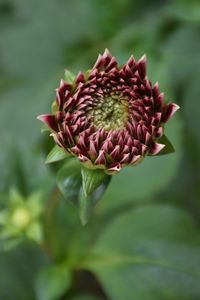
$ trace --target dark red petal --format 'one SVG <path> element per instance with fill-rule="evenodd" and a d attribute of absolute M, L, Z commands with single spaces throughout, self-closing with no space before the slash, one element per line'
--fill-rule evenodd
<path fill-rule="evenodd" d="M 136 164 L 138 160 L 143 156 L 139 155 L 133 155 L 133 156 L 130 162 L 128 163 L 131 165 L 132 165 Z"/>
<path fill-rule="evenodd" d="M 91 158 L 93 158 L 97 157 L 97 151 L 96 150 L 94 141 L 90 140 L 89 145 L 89 149 L 88 153 L 90 154 Z"/>
<path fill-rule="evenodd" d="M 75 81 L 77 85 L 79 82 L 84 82 L 85 81 L 84 74 L 81 72 L 79 72 L 77 76 Z"/>
<path fill-rule="evenodd" d="M 99 153 L 99 155 L 95 161 L 95 164 L 98 165 L 104 165 L 105 166 L 106 165 L 106 161 L 105 154 L 104 150 L 100 150 Z"/>
<path fill-rule="evenodd" d="M 151 146 L 151 150 L 150 148 L 149 154 L 153 155 L 157 155 L 165 146 L 164 144 L 155 143 Z"/>
<path fill-rule="evenodd" d="M 107 168 L 107 173 L 111 175 L 120 171 L 122 167 L 120 163 L 119 163 L 112 165 L 108 170 Z"/>
<path fill-rule="evenodd" d="M 156 97 L 155 100 L 156 105 L 158 109 L 162 107 L 163 105 L 164 93 L 160 93 L 162 94 L 158 94 L 160 95 Z"/>
<path fill-rule="evenodd" d="M 155 98 L 159 96 L 160 94 L 159 86 L 158 82 L 156 82 L 153 88 L 153 95 Z"/>
<path fill-rule="evenodd" d="M 118 144 L 110 154 L 110 157 L 115 160 L 117 160 L 117 159 L 120 154 L 120 147 Z"/>
<path fill-rule="evenodd" d="M 121 164 L 125 164 L 128 165 L 130 158 L 130 153 L 127 153 L 123 155 L 123 157 L 120 162 Z"/>
<path fill-rule="evenodd" d="M 146 55 L 143 55 L 140 59 L 137 64 L 138 68 L 139 76 L 140 74 L 141 79 L 144 79 L 146 75 L 146 66 L 147 62 Z"/>
<path fill-rule="evenodd" d="M 161 121 L 165 123 L 166 122 L 169 120 L 180 107 L 177 104 L 171 103 L 167 105 L 166 105 L 163 111 L 162 117 Z"/>
<path fill-rule="evenodd" d="M 135 66 L 135 60 L 132 54 L 129 59 L 126 63 L 125 65 L 127 65 L 132 69 L 133 66 Z"/>
<path fill-rule="evenodd" d="M 57 132 L 58 130 L 58 126 L 54 115 L 48 114 L 44 115 L 46 114 L 42 115 L 41 115 L 36 118 L 46 124 L 49 128 Z"/>
<path fill-rule="evenodd" d="M 92 69 L 97 69 L 101 66 L 103 65 L 103 61 L 102 56 L 100 53 Z M 91 77 L 93 73 L 91 73 L 90 75 Z M 96 73 L 96 70 L 93 71 Z"/>

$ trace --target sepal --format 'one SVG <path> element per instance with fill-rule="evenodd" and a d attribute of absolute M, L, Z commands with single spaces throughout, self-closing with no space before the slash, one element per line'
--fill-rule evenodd
<path fill-rule="evenodd" d="M 103 170 L 97 169 L 90 169 L 83 167 L 82 168 L 81 172 L 82 178 L 82 188 L 79 200 L 79 213 L 81 222 L 84 226 L 87 223 L 90 216 L 93 208 L 96 204 L 97 202 L 102 196 L 110 181 L 111 177 L 110 175 L 106 174 Z"/>
<path fill-rule="evenodd" d="M 53 163 L 67 158 L 71 155 L 57 145 L 55 145 L 52 150 L 51 150 L 47 156 L 46 160 L 45 161 L 46 164 Z"/>
<path fill-rule="evenodd" d="M 163 135 L 159 140 L 159 143 L 161 143 L 165 145 L 165 147 L 156 155 L 164 155 L 169 154 L 175 152 L 175 150 L 172 144 L 166 136 L 167 135 Z"/>
<path fill-rule="evenodd" d="M 58 187 L 65 199 L 71 202 L 77 207 L 79 211 L 79 215 L 82 225 L 86 225 L 88 221 L 93 209 L 97 202 L 102 196 L 110 181 L 111 176 L 106 174 L 103 170 L 97 169 L 88 169 L 84 167 L 77 159 L 71 157 L 66 163 L 59 171 L 57 177 L 57 181 Z"/>
<path fill-rule="evenodd" d="M 75 75 L 70 71 L 67 69 L 65 69 L 65 74 L 64 78 L 67 83 L 69 84 L 73 84 L 75 79 Z"/>

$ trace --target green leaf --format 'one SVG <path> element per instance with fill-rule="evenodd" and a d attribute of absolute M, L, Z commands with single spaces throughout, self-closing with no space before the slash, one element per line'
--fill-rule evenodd
<path fill-rule="evenodd" d="M 105 228 L 96 244 L 92 250 L 88 260 L 85 261 L 84 267 L 95 273 L 108 295 L 109 299 L 118 300 L 124 299 L 129 300 L 135 299 L 140 300 L 175 300 L 180 299 L 195 300 L 200 298 L 200 287 L 199 283 L 200 277 L 200 235 L 191 217 L 181 210 L 170 207 L 151 205 L 133 209 L 126 212 Z"/>
<path fill-rule="evenodd" d="M 78 295 L 73 297 L 72 298 L 71 296 L 69 300 L 102 300 L 104 299 L 91 295 Z"/>
<path fill-rule="evenodd" d="M 172 144 L 166 136 L 167 135 L 163 135 L 158 141 L 159 143 L 164 144 L 165 144 L 165 147 L 157 154 L 160 155 L 164 155 L 169 154 L 175 152 L 175 150 Z"/>
<path fill-rule="evenodd" d="M 91 170 L 84 168 L 81 164 L 76 158 L 72 158 L 64 165 L 58 173 L 57 180 L 58 186 L 64 197 L 66 199 L 73 203 L 79 210 L 79 214 L 82 224 L 86 224 L 91 213 L 92 209 L 103 194 L 110 181 L 111 176 L 107 175 L 101 170 Z"/>
<path fill-rule="evenodd" d="M 70 154 L 69 154 L 61 148 L 59 146 L 55 145 L 48 155 L 45 162 L 46 164 L 56 162 L 64 159 L 70 156 Z"/>
<path fill-rule="evenodd" d="M 24 243 L 19 246 L 7 252 L 0 251 L 0 299 L 12 300 L 15 299 L 28 299 L 32 300 L 35 299 L 34 284 L 35 276 L 46 264 L 46 258 L 45 256 L 34 243 Z"/>
<path fill-rule="evenodd" d="M 65 81 L 70 84 L 73 84 L 74 82 L 75 76 L 72 72 L 67 69 L 65 71 Z"/>
<path fill-rule="evenodd" d="M 82 184 L 81 168 L 81 164 L 79 162 L 76 158 L 71 158 L 73 159 L 68 160 L 65 164 L 59 171 L 57 175 L 57 181 L 58 187 L 63 195 L 65 199 L 71 202 L 76 206 L 78 207 L 79 205 L 79 197 L 80 191 Z"/>
<path fill-rule="evenodd" d="M 36 289 L 37 299 L 40 300 L 56 300 L 62 296 L 70 287 L 71 283 L 70 273 L 69 270 L 65 264 L 61 265 L 52 265 L 42 269 L 37 278 L 36 283 Z"/>
<path fill-rule="evenodd" d="M 80 218 L 83 225 L 85 225 L 87 222 L 91 213 L 93 208 L 96 204 L 103 194 L 109 183 L 111 178 L 111 176 L 106 174 L 103 170 L 95 169 L 88 169 L 84 167 L 83 166 L 81 171 L 82 177 L 82 189 L 79 202 L 80 208 L 79 212 L 80 214 Z"/>

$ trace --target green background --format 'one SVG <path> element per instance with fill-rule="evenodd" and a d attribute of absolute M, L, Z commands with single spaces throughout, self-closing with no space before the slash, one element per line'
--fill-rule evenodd
<path fill-rule="evenodd" d="M 41 191 L 44 210 L 41 224 L 46 236 L 42 245 L 26 239 L 11 248 L 4 247 L 4 241 L 0 242 L 0 299 L 5 300 L 122 300 L 178 300 L 196 300 L 200 299 L 200 155 L 200 0 L 151 0 L 100 0 L 0 0 L 0 199 L 0 209 L 8 209 L 9 193 L 12 188 L 17 189 L 25 198 L 37 190 Z M 146 52 L 148 61 L 148 76 L 153 83 L 159 80 L 161 91 L 165 92 L 165 100 L 177 103 L 181 108 L 166 127 L 166 133 L 176 149 L 175 153 L 168 156 L 146 158 L 142 164 L 134 168 L 126 168 L 114 177 L 102 200 L 98 204 L 88 225 L 83 228 L 80 224 L 76 210 L 71 204 L 67 203 L 55 189 L 55 172 L 57 168 L 44 165 L 46 152 L 52 147 L 47 134 L 40 134 L 41 123 L 36 120 L 37 115 L 49 112 L 52 101 L 55 97 L 55 89 L 67 68 L 74 72 L 89 69 L 94 63 L 98 54 L 103 52 L 107 47 L 121 64 L 126 62 L 132 52 L 137 60 Z"/>

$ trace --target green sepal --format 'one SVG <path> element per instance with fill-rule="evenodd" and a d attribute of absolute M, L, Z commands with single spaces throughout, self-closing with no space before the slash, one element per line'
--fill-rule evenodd
<path fill-rule="evenodd" d="M 84 225 L 87 223 L 90 216 L 93 208 L 96 204 L 103 194 L 109 183 L 111 178 L 111 176 L 107 174 L 102 170 L 98 169 L 89 169 L 84 167 L 83 166 L 81 170 L 82 178 L 82 187 L 81 194 L 79 200 L 79 213 L 82 224 Z"/>
<path fill-rule="evenodd" d="M 75 158 L 71 158 L 59 171 L 57 177 L 57 181 L 58 187 L 63 195 L 65 199 L 71 202 L 78 208 L 79 212 L 79 216 L 82 224 L 85 225 L 88 221 L 93 209 L 97 202 L 102 196 L 111 179 L 111 176 L 106 174 L 103 170 L 97 169 L 88 169 L 82 166 L 80 162 Z"/>
<path fill-rule="evenodd" d="M 44 124 L 41 128 L 40 132 L 42 133 L 47 132 L 49 132 L 49 127 L 48 129 L 47 125 Z"/>
<path fill-rule="evenodd" d="M 59 108 L 56 100 L 52 103 L 51 110 L 52 114 L 57 114 L 55 113 L 59 111 Z"/>
<path fill-rule="evenodd" d="M 65 81 L 69 84 L 73 84 L 75 79 L 75 76 L 72 72 L 67 69 L 65 71 L 65 78 L 64 76 Z"/>
<path fill-rule="evenodd" d="M 76 158 L 70 158 L 65 164 L 58 172 L 57 177 L 57 184 L 59 189 L 63 195 L 65 199 L 69 201 L 78 207 L 79 197 L 80 191 L 82 184 L 81 168 L 81 164 L 79 162 Z"/>
<path fill-rule="evenodd" d="M 167 135 L 163 135 L 158 141 L 160 143 L 165 145 L 165 147 L 156 155 L 164 155 L 169 154 L 175 152 L 175 150 L 172 144 L 166 136 Z"/>
<path fill-rule="evenodd" d="M 57 145 L 56 144 L 47 156 L 46 160 L 45 161 L 46 164 L 53 163 L 67 158 L 71 156 L 70 154 L 65 151 Z"/>

